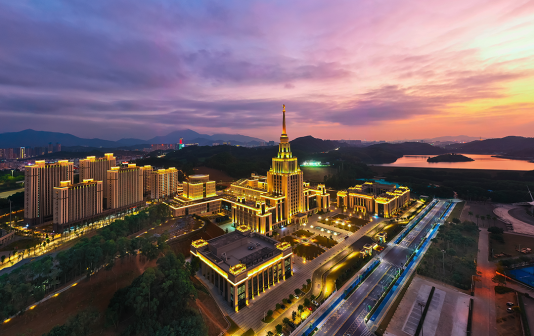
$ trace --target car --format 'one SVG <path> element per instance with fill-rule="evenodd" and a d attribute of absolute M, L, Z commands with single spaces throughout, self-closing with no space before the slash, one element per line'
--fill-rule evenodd
<path fill-rule="evenodd" d="M 299 299 L 299 296 L 298 295 L 294 295 L 295 300 L 296 299 Z"/>
<path fill-rule="evenodd" d="M 509 312 L 513 312 L 513 309 L 510 307 L 508 307 L 507 310 Z"/>
<path fill-rule="evenodd" d="M 512 302 L 507 302 L 506 305 L 510 307 L 514 306 L 514 303 Z"/>
<path fill-rule="evenodd" d="M 289 325 L 294 329 L 296 328 L 295 324 L 291 321 L 289 321 Z"/>
<path fill-rule="evenodd" d="M 316 302 L 318 301 L 312 300 L 312 303 L 317 306 L 318 306 L 320 305 Z"/>

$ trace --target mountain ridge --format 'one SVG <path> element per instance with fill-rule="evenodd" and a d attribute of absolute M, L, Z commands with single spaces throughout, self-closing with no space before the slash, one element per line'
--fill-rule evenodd
<path fill-rule="evenodd" d="M 219 134 L 211 135 L 203 134 L 187 129 L 174 131 L 166 135 L 153 137 L 153 138 L 146 140 L 134 138 L 123 138 L 117 141 L 95 138 L 91 139 L 79 137 L 68 133 L 42 131 L 38 131 L 31 129 L 28 129 L 16 132 L 8 132 L 0 133 L 0 148 L 33 147 L 42 147 L 46 146 L 51 142 L 54 144 L 59 143 L 63 146 L 76 146 L 112 148 L 144 144 L 171 143 L 178 143 L 181 137 L 186 142 L 194 142 L 190 140 L 205 139 L 204 143 L 206 144 L 218 141 L 233 141 L 241 143 L 257 142 L 258 144 L 265 141 L 261 139 L 238 134 Z"/>

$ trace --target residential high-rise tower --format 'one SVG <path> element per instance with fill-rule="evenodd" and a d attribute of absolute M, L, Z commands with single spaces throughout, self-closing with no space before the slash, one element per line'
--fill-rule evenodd
<path fill-rule="evenodd" d="M 72 224 L 87 219 L 91 219 L 103 212 L 103 199 L 102 195 L 103 189 L 103 185 L 102 181 L 95 181 L 92 179 L 87 179 L 82 182 L 77 184 L 72 184 L 71 181 L 61 181 L 59 186 L 53 188 L 53 223 L 55 232 L 62 232 Z"/>
<path fill-rule="evenodd" d="M 113 155 L 113 153 L 106 153 L 104 158 L 97 158 L 94 156 L 89 156 L 85 159 L 81 159 L 79 162 L 79 167 L 80 181 L 91 179 L 98 181 L 102 181 L 104 188 L 103 194 L 103 198 L 107 199 L 108 197 L 109 188 L 106 188 L 107 184 L 107 171 L 116 166 L 116 159 Z"/>
<path fill-rule="evenodd" d="M 73 181 L 73 163 L 63 160 L 56 163 L 47 163 L 44 160 L 40 161 L 36 161 L 34 165 L 25 166 L 25 222 L 30 225 L 40 224 L 52 220 L 53 216 L 53 188 L 59 186 L 61 181 Z"/>
<path fill-rule="evenodd" d="M 106 188 L 108 188 L 107 209 L 116 209 L 133 205 L 134 204 L 143 201 L 143 171 L 134 164 L 128 164 L 128 167 L 113 167 L 107 171 L 107 183 Z"/>

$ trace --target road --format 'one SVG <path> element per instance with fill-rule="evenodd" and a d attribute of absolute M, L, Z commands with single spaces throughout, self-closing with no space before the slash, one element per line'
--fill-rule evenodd
<path fill-rule="evenodd" d="M 364 322 L 364 318 L 368 312 L 382 293 L 384 288 L 392 281 L 395 274 L 403 265 L 418 245 L 424 238 L 430 229 L 433 222 L 446 208 L 446 201 L 439 201 L 435 206 L 398 245 L 391 244 L 389 250 L 385 251 L 380 265 L 347 300 L 345 300 L 335 313 L 328 318 L 315 335 L 319 336 L 344 335 L 372 335 Z"/>
<path fill-rule="evenodd" d="M 489 235 L 488 231 L 484 229 L 480 231 L 479 236 L 477 262 L 477 271 L 480 281 L 475 282 L 473 317 L 473 335 L 486 335 L 490 336 L 497 335 L 496 324 L 495 297 L 495 293 L 494 288 L 496 284 L 491 280 L 495 276 L 496 268 L 494 263 L 488 261 L 489 251 Z"/>

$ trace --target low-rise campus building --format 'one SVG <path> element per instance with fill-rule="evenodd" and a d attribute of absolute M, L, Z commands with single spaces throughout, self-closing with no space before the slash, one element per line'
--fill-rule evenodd
<path fill-rule="evenodd" d="M 366 214 L 375 214 L 385 218 L 389 218 L 399 212 L 403 207 L 409 203 L 410 199 L 410 189 L 403 186 L 398 186 L 391 184 L 385 184 L 374 182 L 364 182 L 363 184 L 357 185 L 344 191 L 337 192 L 337 203 L 339 207 L 346 207 L 355 213 L 360 212 Z"/>
<path fill-rule="evenodd" d="M 191 242 L 191 253 L 200 260 L 200 274 L 208 281 L 213 284 L 219 293 L 230 306 L 237 311 L 245 307 L 256 297 L 266 292 L 273 286 L 285 280 L 292 275 L 292 249 L 290 244 L 286 242 L 280 242 L 259 233 L 253 232 L 246 226 L 238 226 L 236 231 L 206 241 L 201 239 Z"/>

